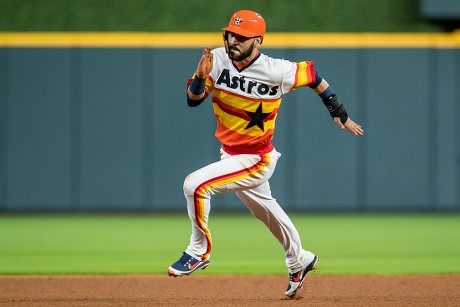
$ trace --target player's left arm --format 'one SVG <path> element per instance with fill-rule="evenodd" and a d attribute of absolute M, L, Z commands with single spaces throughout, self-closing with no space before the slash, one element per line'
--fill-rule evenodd
<path fill-rule="evenodd" d="M 355 135 L 363 135 L 364 131 L 361 126 L 353 121 L 348 115 L 343 105 L 340 100 L 329 85 L 327 81 L 324 79 L 316 72 L 316 82 L 310 86 L 317 95 L 318 93 L 333 119 L 335 124 L 341 129 L 346 129 Z"/>

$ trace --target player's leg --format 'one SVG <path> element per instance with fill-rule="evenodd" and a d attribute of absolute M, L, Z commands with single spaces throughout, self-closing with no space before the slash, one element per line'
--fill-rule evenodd
<path fill-rule="evenodd" d="M 210 201 L 212 195 L 243 189 L 248 189 L 261 184 L 266 178 L 267 173 L 272 172 L 269 166 L 271 162 L 270 154 L 262 156 L 256 155 L 252 155 L 230 156 L 224 153 L 221 160 L 200 169 L 187 176 L 184 183 L 184 194 L 186 199 L 188 212 L 192 225 L 192 232 L 189 245 L 185 251 L 183 257 L 174 263 L 168 270 L 169 274 L 173 276 L 177 276 L 188 275 L 197 269 L 206 267 L 209 263 L 209 259 L 212 247 L 211 233 L 208 227 L 208 219 L 211 206 Z"/>
<path fill-rule="evenodd" d="M 290 281 L 285 294 L 290 297 L 294 296 L 298 288 L 302 286 L 306 273 L 314 268 L 318 259 L 316 255 L 309 251 L 303 249 L 298 231 L 289 217 L 273 197 L 272 197 L 268 181 L 259 186 L 249 190 L 239 191 L 235 192 L 238 196 L 246 205 L 255 217 L 262 221 L 266 225 L 282 246 L 286 257 L 286 264 L 288 268 L 290 276 Z"/>
<path fill-rule="evenodd" d="M 290 273 L 294 273 L 306 267 L 313 259 L 313 254 L 304 250 L 302 247 L 300 236 L 295 226 L 289 217 L 273 197 L 272 197 L 268 181 L 257 187 L 249 190 L 235 192 L 238 196 L 246 205 L 253 215 L 264 223 L 281 244 L 286 256 L 286 264 Z"/>

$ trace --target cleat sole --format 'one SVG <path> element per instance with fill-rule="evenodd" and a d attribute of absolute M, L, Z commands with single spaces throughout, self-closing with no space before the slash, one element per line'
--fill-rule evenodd
<path fill-rule="evenodd" d="M 194 271 L 186 272 L 180 272 L 175 270 L 171 267 L 169 267 L 168 270 L 168 275 L 172 277 L 178 277 L 187 276 L 194 272 L 195 271 L 199 269 L 192 270 Z M 203 270 L 206 269 L 209 264 L 210 264 L 209 261 L 200 267 L 198 268 Z"/>

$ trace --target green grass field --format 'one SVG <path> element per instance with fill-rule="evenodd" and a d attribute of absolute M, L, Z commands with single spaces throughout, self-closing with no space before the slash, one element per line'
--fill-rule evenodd
<path fill-rule="evenodd" d="M 168 266 L 179 257 L 188 243 L 190 232 L 190 224 L 186 214 L 172 215 L 0 215 L 0 274 L 123 274 L 128 273 L 165 274 Z M 460 214 L 442 215 L 357 215 L 313 214 L 291 216 L 301 235 L 304 247 L 320 255 L 319 274 L 407 274 L 460 273 Z M 211 214 L 210 222 L 214 246 L 210 268 L 197 274 L 287 274 L 282 249 L 263 224 L 247 213 L 242 215 L 228 214 Z"/>

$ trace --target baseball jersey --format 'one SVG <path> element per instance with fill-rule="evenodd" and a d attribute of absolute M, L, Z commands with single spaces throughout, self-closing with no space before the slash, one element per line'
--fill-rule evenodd
<path fill-rule="evenodd" d="M 300 87 L 313 84 L 316 80 L 316 76 L 313 62 L 305 61 L 297 63 L 281 59 L 275 59 L 261 53 L 249 63 L 243 67 L 238 67 L 228 56 L 223 47 L 212 50 L 214 61 L 212 71 L 207 77 L 205 88 L 205 99 L 210 93 L 212 97 L 213 108 L 217 121 L 217 126 L 215 135 L 222 144 L 224 150 L 231 154 L 265 154 L 273 149 L 271 142 L 274 135 L 275 123 L 283 95 Z"/>

